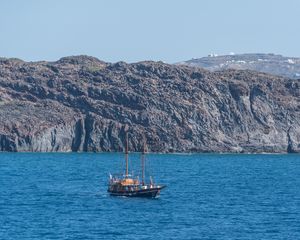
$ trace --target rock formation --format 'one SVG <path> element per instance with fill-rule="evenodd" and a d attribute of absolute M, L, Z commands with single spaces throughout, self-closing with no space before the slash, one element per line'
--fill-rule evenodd
<path fill-rule="evenodd" d="M 17 59 L 0 59 L 0 151 L 123 151 L 125 134 L 129 131 L 129 147 L 131 151 L 140 151 L 145 140 L 150 151 L 163 152 L 300 152 L 300 80 L 285 78 L 247 70 L 228 70 L 212 72 L 203 69 L 180 65 L 171 65 L 160 62 L 142 62 L 130 64 L 119 62 L 114 64 L 103 62 L 93 57 L 81 56 L 63 58 L 55 62 L 27 62 Z"/>

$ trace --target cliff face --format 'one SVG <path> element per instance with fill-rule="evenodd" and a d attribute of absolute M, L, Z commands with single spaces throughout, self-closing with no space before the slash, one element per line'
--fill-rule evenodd
<path fill-rule="evenodd" d="M 169 152 L 175 151 L 186 152 L 300 152 L 300 81 L 250 71 L 228 70 L 217 72 L 210 72 L 202 69 L 185 66 L 170 65 L 159 62 L 144 62 L 129 64 L 121 62 L 113 64 L 102 62 L 95 58 L 83 56 L 61 58 L 58 62 L 40 62 L 30 63 L 15 59 L 0 59 L 0 150 L 5 151 L 121 151 L 124 146 L 125 131 L 129 131 L 129 146 L 131 151 L 140 151 L 145 140 L 150 151 Z"/>
<path fill-rule="evenodd" d="M 180 63 L 185 65 L 192 66 L 201 67 L 212 71 L 230 69 L 246 70 L 246 69 L 258 71 L 286 77 L 296 79 L 300 78 L 300 58 L 290 57 L 285 57 L 280 55 L 270 54 L 261 54 L 245 54 L 229 55 L 217 56 L 213 55 L 196 59 L 192 59 L 188 61 Z"/>

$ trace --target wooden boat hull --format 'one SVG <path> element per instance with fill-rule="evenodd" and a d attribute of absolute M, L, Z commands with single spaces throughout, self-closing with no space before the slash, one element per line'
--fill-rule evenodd
<path fill-rule="evenodd" d="M 157 187 L 149 189 L 142 189 L 131 191 L 112 191 L 108 190 L 111 196 L 116 196 L 133 197 L 137 197 L 150 198 L 154 198 L 160 195 L 160 190 L 164 188 L 166 186 L 159 186 L 161 187 Z"/>

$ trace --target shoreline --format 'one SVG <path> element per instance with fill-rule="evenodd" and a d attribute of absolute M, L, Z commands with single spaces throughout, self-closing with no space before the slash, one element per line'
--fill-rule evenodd
<path fill-rule="evenodd" d="M 300 152 L 295 152 L 291 153 L 287 152 L 148 152 L 145 154 L 153 155 L 151 154 L 164 155 L 296 155 L 300 154 Z M 124 154 L 124 152 L 118 151 L 119 152 L 109 151 L 98 152 L 88 151 L 82 151 L 78 152 L 66 151 L 45 152 L 39 151 L 0 151 L 0 154 L 10 153 L 23 154 L 31 154 L 35 153 L 40 154 Z M 129 152 L 129 154 L 133 154 L 134 155 L 142 153 L 140 152 Z"/>

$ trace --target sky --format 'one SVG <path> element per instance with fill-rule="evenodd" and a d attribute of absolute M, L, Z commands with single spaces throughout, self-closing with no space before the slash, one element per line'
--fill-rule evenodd
<path fill-rule="evenodd" d="M 79 55 L 90 55 L 108 62 L 115 62 L 119 61 L 134 62 L 146 60 L 162 61 L 172 63 L 202 57 L 212 53 L 221 55 L 232 53 L 273 53 L 293 57 L 300 57 L 300 0 L 294 0 L 134 0 L 0 0 L 0 56 L 19 58 L 28 61 L 37 61 L 42 60 L 55 61 L 64 56 Z"/>

